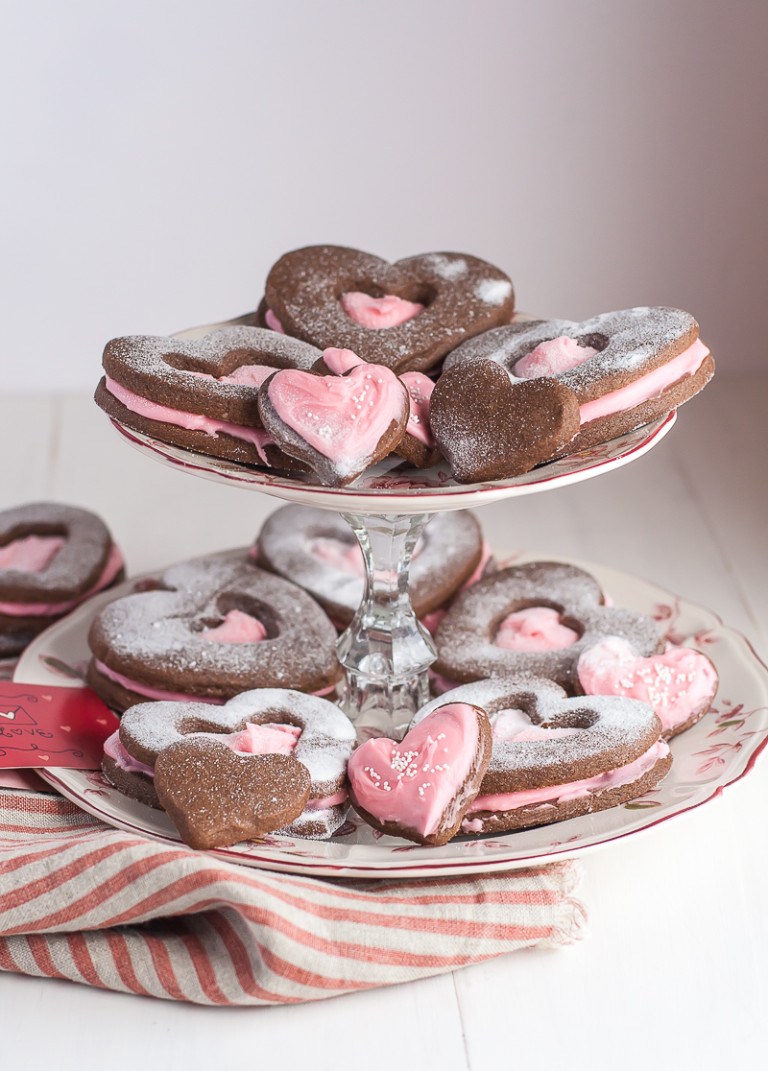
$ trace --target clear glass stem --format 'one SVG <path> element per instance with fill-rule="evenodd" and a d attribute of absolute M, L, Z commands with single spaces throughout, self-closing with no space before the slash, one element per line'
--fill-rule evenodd
<path fill-rule="evenodd" d="M 338 641 L 338 657 L 347 672 L 343 708 L 357 725 L 359 737 L 383 735 L 401 738 L 414 714 L 429 698 L 428 668 L 436 658 L 436 650 L 429 634 L 416 618 L 409 596 L 408 575 L 412 553 L 427 518 L 425 514 L 368 516 L 344 514 L 344 518 L 354 530 L 362 549 L 366 573 L 364 598 L 353 620 Z"/>

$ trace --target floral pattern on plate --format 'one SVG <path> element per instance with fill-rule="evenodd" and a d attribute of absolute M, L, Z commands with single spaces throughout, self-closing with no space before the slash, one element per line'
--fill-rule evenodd
<path fill-rule="evenodd" d="M 750 771 L 768 741 L 768 671 L 743 636 L 723 625 L 713 613 L 627 574 L 598 565 L 575 562 L 594 573 L 616 603 L 653 615 L 672 641 L 705 650 L 718 669 L 721 685 L 712 708 L 696 725 L 670 742 L 674 758 L 672 770 L 652 792 L 623 806 L 557 824 L 511 833 L 456 839 L 439 848 L 425 847 L 378 834 L 351 813 L 345 826 L 328 842 L 270 836 L 212 853 L 228 861 L 292 872 L 368 877 L 407 876 L 459 873 L 526 866 L 581 853 L 649 828 L 704 804 Z M 94 614 L 107 602 L 133 589 L 133 581 L 92 600 L 39 636 L 19 659 L 15 680 L 31 683 L 62 683 L 68 669 L 74 685 L 87 654 L 86 633 Z M 48 769 L 44 774 L 47 781 L 85 810 L 114 826 L 171 843 L 179 840 L 166 815 L 120 795 L 96 772 Z M 533 559 L 541 555 L 518 554 L 515 560 Z"/>

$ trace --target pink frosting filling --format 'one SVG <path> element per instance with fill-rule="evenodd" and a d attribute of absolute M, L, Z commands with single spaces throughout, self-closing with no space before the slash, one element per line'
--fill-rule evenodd
<path fill-rule="evenodd" d="M 215 378 L 212 374 L 196 371 L 186 370 L 188 374 L 216 382 L 239 384 L 258 388 L 271 373 L 278 371 L 276 367 L 265 365 L 241 365 L 230 374 Z"/>
<path fill-rule="evenodd" d="M 658 396 L 666 389 L 682 379 L 696 372 L 710 351 L 698 338 L 691 346 L 676 357 L 626 386 L 580 406 L 580 421 L 582 425 L 599 418 L 628 410 Z"/>
<path fill-rule="evenodd" d="M 429 419 L 431 395 L 436 383 L 421 372 L 405 372 L 399 377 L 408 389 L 410 400 L 410 413 L 406 431 L 429 447 L 434 447 L 436 442 L 432 433 Z"/>
<path fill-rule="evenodd" d="M 258 642 L 266 638 L 267 634 L 265 627 L 260 621 L 252 616 L 234 608 L 226 614 L 222 622 L 217 626 L 203 630 L 200 636 L 206 640 L 222 643 L 251 643 Z"/>
<path fill-rule="evenodd" d="M 291 754 L 295 748 L 302 730 L 295 726 L 272 723 L 257 725 L 249 722 L 245 729 L 240 732 L 231 734 L 211 734 L 235 751 L 253 754 Z M 143 773 L 149 777 L 154 777 L 154 769 L 132 757 L 125 749 L 116 730 L 105 742 L 104 751 L 122 769 L 130 773 Z M 348 798 L 347 791 L 343 789 L 333 795 L 309 800 L 305 810 L 315 812 L 343 804 Z"/>
<path fill-rule="evenodd" d="M 320 561 L 334 569 L 354 575 L 364 576 L 364 565 L 363 556 L 359 544 L 355 543 L 350 545 L 336 539 L 328 537 L 318 537 L 311 542 L 310 553 Z"/>
<path fill-rule="evenodd" d="M 11 542 L 0 548 L 0 569 L 32 573 L 39 573 L 45 570 L 65 543 L 65 538 L 58 536 L 46 536 L 30 535 Z"/>
<path fill-rule="evenodd" d="M 494 642 L 495 646 L 512 651 L 545 651 L 561 649 L 575 644 L 580 637 L 577 632 L 561 623 L 559 613 L 550 607 L 531 607 L 510 614 L 500 623 Z"/>
<path fill-rule="evenodd" d="M 515 364 L 513 372 L 515 376 L 528 379 L 556 375 L 576 367 L 599 352 L 594 348 L 580 345 L 577 340 L 567 336 L 560 336 L 554 339 L 543 342 Z"/>
<path fill-rule="evenodd" d="M 436 709 L 409 732 L 399 744 L 385 737 L 368 740 L 351 754 L 347 773 L 356 799 L 362 808 L 382 821 L 392 821 L 428 837 L 438 828 L 450 803 L 460 790 L 471 769 L 478 743 L 479 732 L 475 710 L 467 704 L 455 703 Z"/>
<path fill-rule="evenodd" d="M 573 735 L 581 730 L 575 728 L 549 728 L 533 724 L 528 716 L 523 710 L 515 708 L 508 708 L 497 712 L 492 722 L 493 739 L 505 742 L 543 740 Z"/>
<path fill-rule="evenodd" d="M 401 411 L 403 403 L 402 386 L 398 378 L 390 369 L 379 365 L 363 364 L 355 367 L 345 376 L 320 376 L 294 369 L 284 369 L 275 374 L 267 388 L 270 400 L 278 417 L 301 436 L 311 448 L 333 461 L 342 476 L 352 472 L 363 462 L 374 455 L 382 438 Z"/>
<path fill-rule="evenodd" d="M 345 313 L 361 326 L 374 329 L 383 329 L 399 325 L 417 316 L 425 308 L 422 304 L 408 301 L 393 295 L 386 295 L 380 298 L 376 298 L 362 292 L 351 291 L 341 295 L 340 303 Z"/>
<path fill-rule="evenodd" d="M 65 614 L 93 594 L 110 584 L 123 566 L 123 558 L 117 546 L 113 545 L 102 573 L 95 585 L 84 594 L 76 599 L 55 603 L 22 603 L 0 602 L 0 614 L 5 614 L 11 616 L 49 616 Z"/>
<path fill-rule="evenodd" d="M 260 724 L 248 723 L 244 729 L 239 732 L 219 737 L 219 739 L 234 751 L 261 755 L 273 753 L 287 755 L 291 754 L 295 748 L 302 731 L 298 726 L 277 723 L 266 723 Z"/>
<path fill-rule="evenodd" d="M 155 688 L 136 681 L 112 669 L 98 659 L 94 659 L 94 664 L 98 672 L 130 691 L 153 700 L 159 700 L 179 702 L 195 702 L 208 703 L 214 705 L 223 705 L 225 699 L 196 696 L 184 693 L 177 693 Z M 335 691 L 336 685 L 334 684 L 310 694 L 321 696 L 329 695 Z"/>
<path fill-rule="evenodd" d="M 271 309 L 267 308 L 264 317 L 266 325 L 271 329 L 279 333 L 285 334 L 285 331 L 280 321 L 276 315 Z"/>
<path fill-rule="evenodd" d="M 109 377 L 106 377 L 106 387 L 126 408 L 145 418 L 181 427 L 187 430 L 202 431 L 212 436 L 224 433 L 238 439 L 252 443 L 256 448 L 259 456 L 264 464 L 268 464 L 263 447 L 274 442 L 265 429 L 240 425 L 207 417 L 201 414 L 188 413 L 155 403 L 138 395 L 119 384 Z"/>
<path fill-rule="evenodd" d="M 652 768 L 655 763 L 669 752 L 668 744 L 659 740 L 639 758 L 624 766 L 587 779 L 520 792 L 495 794 L 476 797 L 468 809 L 468 813 L 482 811 L 499 812 L 548 803 L 563 803 L 636 781 Z M 467 822 L 462 828 L 466 831 L 473 831 Z"/>
<path fill-rule="evenodd" d="M 706 703 L 710 701 L 717 687 L 717 674 L 710 661 L 696 650 L 683 647 L 670 647 L 662 654 L 644 658 L 638 657 L 628 642 L 618 637 L 609 637 L 582 654 L 578 664 L 579 681 L 586 694 L 628 696 L 649 703 L 654 709 L 661 721 L 665 732 L 685 722 Z"/>

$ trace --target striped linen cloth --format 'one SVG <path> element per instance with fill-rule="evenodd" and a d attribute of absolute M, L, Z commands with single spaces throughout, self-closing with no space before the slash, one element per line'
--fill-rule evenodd
<path fill-rule="evenodd" d="M 579 875 L 576 863 L 563 862 L 522 870 L 476 876 L 364 881 L 319 879 L 231 865 L 182 846 L 170 846 L 110 828 L 56 795 L 0 790 L 0 969 L 31 975 L 66 979 L 112 990 L 211 1005 L 264 1005 L 305 1002 L 438 974 L 522 948 L 567 945 L 584 935 L 585 911 L 573 894 Z"/>

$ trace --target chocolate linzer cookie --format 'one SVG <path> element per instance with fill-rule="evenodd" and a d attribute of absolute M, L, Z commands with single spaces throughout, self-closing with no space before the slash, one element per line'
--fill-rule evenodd
<path fill-rule="evenodd" d="M 70 611 L 89 596 L 123 579 L 124 567 L 120 552 L 114 543 L 109 529 L 97 515 L 85 509 L 53 502 L 28 503 L 0 513 L 0 657 L 8 657 L 19 653 L 37 634 Z"/>
<path fill-rule="evenodd" d="M 653 420 L 676 408 L 703 388 L 714 373 L 714 363 L 707 347 L 700 341 L 698 324 L 689 313 L 670 307 L 641 307 L 601 314 L 583 322 L 540 320 L 503 326 L 460 345 L 447 357 L 444 368 L 452 370 L 493 362 L 505 370 L 514 386 L 548 376 L 573 392 L 578 400 L 580 425 L 577 436 L 559 452 L 570 453 L 615 437 Z"/>
<path fill-rule="evenodd" d="M 268 330 L 249 326 L 232 326 L 219 329 L 197 341 L 171 337 L 133 336 L 117 338 L 107 344 L 103 357 L 105 375 L 97 387 L 95 400 L 103 410 L 126 426 L 160 440 L 210 455 L 247 463 L 289 469 L 302 467 L 276 447 L 260 421 L 257 402 L 258 390 L 264 379 L 279 369 L 310 369 L 321 355 L 314 347 Z"/>
<path fill-rule="evenodd" d="M 433 253 L 411 257 L 391 264 L 375 256 L 342 246 L 321 245 L 302 248 L 283 255 L 270 270 L 266 283 L 264 322 L 322 349 L 333 347 L 349 349 L 365 360 L 400 371 L 426 371 L 467 338 L 510 321 L 514 310 L 513 286 L 506 274 L 483 260 L 465 254 Z"/>
<path fill-rule="evenodd" d="M 577 662 L 584 651 L 609 634 L 629 640 L 642 658 L 661 652 L 665 645 L 652 618 L 632 610 L 607 606 L 600 584 L 588 572 L 570 564 L 543 561 L 511 566 L 493 573 L 459 595 L 436 630 L 438 657 L 434 672 L 459 684 L 501 674 L 527 673 L 549 678 L 571 692 L 580 690 L 577 683 Z"/>
<path fill-rule="evenodd" d="M 117 712 L 147 699 L 196 700 L 219 704 L 253 687 L 284 687 L 312 693 L 331 692 L 342 673 L 335 652 L 336 631 L 325 613 L 314 600 L 294 584 L 256 567 L 244 549 L 211 555 L 173 566 L 160 576 L 157 588 L 125 596 L 104 607 L 91 625 L 88 641 L 93 656 L 88 671 L 88 683 Z"/>
<path fill-rule="evenodd" d="M 487 712 L 492 728 L 492 756 L 478 793 L 469 806 L 460 830 L 465 833 L 486 833 L 525 828 L 573 818 L 627 802 L 649 791 L 669 770 L 672 760 L 667 744 L 660 738 L 661 723 L 650 705 L 633 698 L 614 696 L 569 697 L 554 681 L 526 674 L 483 679 L 457 688 L 423 707 L 414 718 L 411 731 L 423 723 L 444 703 L 467 703 L 479 705 Z"/>
<path fill-rule="evenodd" d="M 332 835 L 343 822 L 348 808 L 347 762 L 355 743 L 355 728 L 338 706 L 322 698 L 284 689 L 257 689 L 241 693 L 220 707 L 193 702 L 152 702 L 135 705 L 124 713 L 118 731 L 106 742 L 102 767 L 106 778 L 123 793 L 152 807 L 161 807 L 155 788 L 155 768 L 159 758 L 166 750 L 183 741 L 211 738 L 239 755 L 260 754 L 291 755 L 308 769 L 311 789 L 302 811 L 280 830 L 287 835 L 318 838 Z"/>
<path fill-rule="evenodd" d="M 297 505 L 287 505 L 276 510 L 264 523 L 255 545 L 256 561 L 262 566 L 290 579 L 310 593 L 338 625 L 348 625 L 362 601 L 364 588 L 364 569 L 361 549 L 352 530 L 342 517 L 330 511 Z M 414 551 L 409 571 L 409 591 L 416 615 L 422 617 L 444 605 L 472 575 L 481 561 L 484 549 L 482 531 L 474 516 L 466 511 L 438 513 L 426 525 Z"/>

